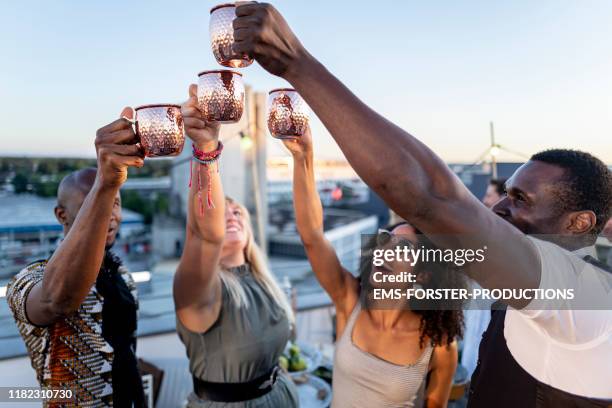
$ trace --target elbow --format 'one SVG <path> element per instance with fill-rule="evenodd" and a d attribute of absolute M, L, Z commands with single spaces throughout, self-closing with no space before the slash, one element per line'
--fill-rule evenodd
<path fill-rule="evenodd" d="M 46 314 L 54 318 L 54 320 L 65 317 L 77 311 L 81 305 L 84 299 L 81 299 L 74 290 L 70 290 L 62 285 L 54 285 L 56 286 L 55 290 L 50 290 L 47 296 L 43 293 L 41 300 L 47 313 Z"/>
<path fill-rule="evenodd" d="M 75 299 L 71 297 L 62 297 L 64 298 L 52 299 L 45 302 L 48 316 L 51 316 L 53 321 L 61 319 L 74 313 L 78 310 L 82 302 Z"/>
<path fill-rule="evenodd" d="M 315 228 L 310 228 L 307 230 L 298 227 L 298 232 L 300 236 L 301 241 L 304 247 L 307 249 L 315 245 L 325 239 L 324 231 L 322 226 Z"/>

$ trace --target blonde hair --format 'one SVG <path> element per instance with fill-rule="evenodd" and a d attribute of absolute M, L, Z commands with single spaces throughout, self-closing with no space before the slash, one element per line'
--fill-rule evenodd
<path fill-rule="evenodd" d="M 257 244 L 254 239 L 252 226 L 250 216 L 248 211 L 244 206 L 230 198 L 226 196 L 226 204 L 231 204 L 237 206 L 240 210 L 244 219 L 244 224 L 246 227 L 247 241 L 244 251 L 245 262 L 250 266 L 251 273 L 255 279 L 274 300 L 282 307 L 291 323 L 295 322 L 294 314 L 291 306 L 285 294 L 279 286 L 275 278 L 268 267 L 266 257 Z M 240 307 L 250 307 L 249 302 L 243 287 L 239 282 L 239 278 L 222 267 L 220 277 L 228 292 L 232 300 Z"/>

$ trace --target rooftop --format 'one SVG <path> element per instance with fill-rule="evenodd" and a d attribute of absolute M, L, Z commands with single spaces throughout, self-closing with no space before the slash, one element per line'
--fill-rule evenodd
<path fill-rule="evenodd" d="M 19 195 L 8 195 L 0 197 L 0 233 L 13 232 L 24 232 L 44 230 L 54 230 L 61 231 L 61 226 L 57 221 L 54 214 L 54 209 L 56 202 L 56 198 L 44 198 L 32 195 L 21 194 Z M 123 208 L 122 213 L 123 219 L 122 223 L 126 224 L 143 223 L 143 217 L 139 214 Z"/>

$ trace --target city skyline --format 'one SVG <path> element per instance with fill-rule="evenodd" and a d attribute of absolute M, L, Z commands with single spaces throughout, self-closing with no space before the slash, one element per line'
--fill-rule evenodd
<path fill-rule="evenodd" d="M 589 2 L 588 8 L 571 1 L 515 1 L 511 3 L 477 1 L 426 3 L 382 1 L 376 4 L 342 1 L 331 3 L 316 0 L 305 3 L 274 2 L 308 50 L 371 107 L 427 144 L 446 161 L 472 163 L 489 145 L 489 121 L 495 122 L 497 142 L 526 156 L 548 147 L 580 148 L 612 164 L 612 114 L 612 55 L 603 39 L 612 37 L 612 30 L 606 17 L 612 14 L 612 3 L 604 0 Z M 0 22 L 0 49 L 5 59 L 0 84 L 3 94 L 0 109 L 4 114 L 1 155 L 94 157 L 93 139 L 97 128 L 115 119 L 124 106 L 158 102 L 180 102 L 199 71 L 218 67 L 211 53 L 208 37 L 209 9 L 218 2 L 182 2 L 178 8 L 159 1 L 86 3 L 42 1 L 4 4 Z M 288 84 L 255 64 L 241 71 L 254 90 L 260 92 Z M 317 158 L 342 159 L 339 149 L 316 117 L 312 124 Z M 279 141 L 268 138 L 269 156 L 287 155 Z M 500 161 L 522 161 L 523 157 L 501 153 Z"/>

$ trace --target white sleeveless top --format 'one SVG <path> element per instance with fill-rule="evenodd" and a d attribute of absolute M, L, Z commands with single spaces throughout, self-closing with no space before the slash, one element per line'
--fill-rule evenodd
<path fill-rule="evenodd" d="M 425 379 L 433 349 L 432 345 L 428 345 L 417 362 L 413 364 L 402 366 L 388 362 L 358 348 L 352 341 L 352 334 L 356 319 L 361 309 L 360 301 L 358 301 L 350 316 L 345 329 L 336 345 L 333 375 L 333 393 L 332 408 L 361 408 L 422 407 L 424 402 L 425 386 Z"/>

